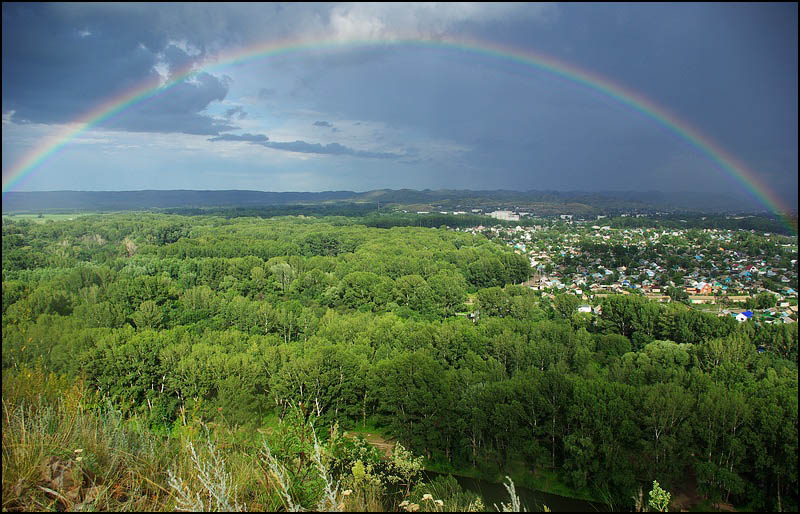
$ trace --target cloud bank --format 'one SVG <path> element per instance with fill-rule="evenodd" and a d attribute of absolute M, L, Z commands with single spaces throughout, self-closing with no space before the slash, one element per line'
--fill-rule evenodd
<path fill-rule="evenodd" d="M 403 154 L 387 152 L 378 152 L 359 150 L 337 143 L 329 143 L 324 145 L 319 143 L 309 143 L 305 141 L 298 140 L 291 142 L 284 142 L 270 141 L 268 136 L 260 134 L 250 134 L 247 133 L 239 135 L 229 134 L 224 134 L 207 139 L 212 142 L 225 141 L 238 141 L 251 143 L 273 149 L 299 153 L 326 155 L 349 156 L 364 158 L 381 159 L 398 159 L 408 157 L 408 153 Z"/>

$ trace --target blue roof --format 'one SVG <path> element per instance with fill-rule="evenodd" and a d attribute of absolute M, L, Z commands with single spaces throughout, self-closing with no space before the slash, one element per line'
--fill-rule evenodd
<path fill-rule="evenodd" d="M 753 314 L 753 312 L 749 311 L 745 311 L 741 313 L 748 318 L 752 318 Z"/>

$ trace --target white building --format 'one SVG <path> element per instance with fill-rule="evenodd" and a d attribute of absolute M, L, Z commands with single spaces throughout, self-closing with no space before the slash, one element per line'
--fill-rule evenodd
<path fill-rule="evenodd" d="M 499 220 L 512 221 L 519 221 L 520 218 L 518 214 L 514 214 L 510 211 L 502 210 L 494 211 L 488 214 L 489 216 Z"/>

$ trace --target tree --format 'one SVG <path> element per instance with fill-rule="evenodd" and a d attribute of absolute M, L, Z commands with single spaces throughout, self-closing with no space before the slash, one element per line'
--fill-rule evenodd
<path fill-rule="evenodd" d="M 773 308 L 777 305 L 777 300 L 776 296 L 772 293 L 768 292 L 764 292 L 757 295 L 755 299 L 753 307 L 759 309 L 766 309 Z"/>
<path fill-rule="evenodd" d="M 660 512 L 666 512 L 669 506 L 671 494 L 660 487 L 657 481 L 653 481 L 653 487 L 649 494 L 649 499 L 648 503 L 650 507 Z"/>
<path fill-rule="evenodd" d="M 287 262 L 280 262 L 270 267 L 270 271 L 273 273 L 281 287 L 281 290 L 285 295 L 295 275 L 293 268 Z"/>
<path fill-rule="evenodd" d="M 506 317 L 510 315 L 511 309 L 511 298 L 501 287 L 491 287 L 479 290 L 476 296 L 478 309 L 480 310 L 482 316 L 487 316 Z"/>
<path fill-rule="evenodd" d="M 132 317 L 134 323 L 138 329 L 153 329 L 157 330 L 162 328 L 163 320 L 163 313 L 153 300 L 147 300 L 142 302 L 137 310 Z"/>
<path fill-rule="evenodd" d="M 688 293 L 682 288 L 676 287 L 667 287 L 666 291 L 671 300 L 677 302 L 688 303 L 689 297 Z"/>
<path fill-rule="evenodd" d="M 433 302 L 433 292 L 425 280 L 419 275 L 408 275 L 398 278 L 395 282 L 395 301 L 402 306 L 406 306 L 415 311 L 422 313 L 430 312 Z"/>
<path fill-rule="evenodd" d="M 577 309 L 581 301 L 573 294 L 557 294 L 553 300 L 553 306 L 556 312 L 564 319 L 570 319 Z"/>
<path fill-rule="evenodd" d="M 455 272 L 442 271 L 432 276 L 427 281 L 432 291 L 435 302 L 439 305 L 442 315 L 447 316 L 453 315 L 466 299 L 467 291 L 467 283 L 462 274 Z"/>
<path fill-rule="evenodd" d="M 442 365 L 438 362 L 426 351 L 405 352 L 390 360 L 381 362 L 374 368 L 372 397 L 377 399 L 379 412 L 383 418 L 395 432 L 411 443 L 412 447 L 422 448 L 428 456 L 434 448 L 433 444 L 439 437 L 438 423 L 443 409 L 441 393 L 444 379 Z"/>

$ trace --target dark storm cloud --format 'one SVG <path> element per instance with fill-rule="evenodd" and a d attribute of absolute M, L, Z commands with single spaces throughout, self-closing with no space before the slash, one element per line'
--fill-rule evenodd
<path fill-rule="evenodd" d="M 191 82 L 183 81 L 148 99 L 131 107 L 112 119 L 103 126 L 115 129 L 148 132 L 175 132 L 202 135 L 214 135 L 239 128 L 225 119 L 216 119 L 201 113 L 212 101 L 222 101 L 228 93 L 228 82 L 207 73 L 201 73 Z"/>
<path fill-rule="evenodd" d="M 710 155 L 660 120 L 592 86 L 522 63 L 443 48 L 399 48 L 366 66 L 310 69 L 303 75 L 303 99 L 308 99 L 314 112 L 338 112 L 342 117 L 408 127 L 435 140 L 447 140 L 469 149 L 460 162 L 488 187 L 499 184 L 523 189 L 547 187 L 593 189 L 622 184 L 634 189 L 645 189 L 656 180 L 666 189 L 742 190 L 740 185 L 716 165 Z M 602 77 L 651 100 L 734 155 L 757 174 L 777 160 L 786 172 L 788 204 L 797 204 L 797 5 L 659 4 L 564 4 L 558 22 L 532 31 L 529 24 L 513 20 L 484 26 L 475 38 L 523 49 L 532 49 Z M 696 174 L 681 174 L 679 165 L 669 166 L 681 154 L 697 162 Z M 449 163 L 437 162 L 444 183 L 454 174 L 442 171 Z M 778 190 L 778 180 L 762 178 Z M 353 88 L 362 81 L 371 87 Z M 669 180 L 672 172 L 681 179 Z"/>
<path fill-rule="evenodd" d="M 299 140 L 292 142 L 276 142 L 270 141 L 266 135 L 256 134 L 245 134 L 239 135 L 224 134 L 208 139 L 213 142 L 220 141 L 244 141 L 277 150 L 281 150 L 293 152 L 326 155 L 338 155 L 378 159 L 395 159 L 408 157 L 408 154 L 401 154 L 385 152 L 375 152 L 358 150 L 336 143 L 331 143 L 324 145 L 317 143 L 310 143 Z"/>
<path fill-rule="evenodd" d="M 170 79 L 177 73 L 181 73 L 187 69 L 193 64 L 195 60 L 192 56 L 188 55 L 185 51 L 174 44 L 169 44 L 159 55 L 169 67 Z"/>
<path fill-rule="evenodd" d="M 154 66 L 161 64 L 172 72 L 187 68 L 197 56 L 191 56 L 170 42 L 166 34 L 151 30 L 154 13 L 134 9 L 122 16 L 105 16 L 102 8 L 81 10 L 81 6 L 40 4 L 3 4 L 2 30 L 2 71 L 3 75 L 2 104 L 3 111 L 15 111 L 14 119 L 21 122 L 44 123 L 60 123 L 72 121 L 101 104 L 137 88 L 147 81 L 156 81 L 160 77 Z M 222 101 L 227 96 L 229 83 L 204 72 L 192 82 L 182 82 L 149 99 L 131 106 L 101 126 L 114 129 L 148 132 L 172 132 L 212 135 L 237 128 L 224 120 L 217 120 L 203 113 L 212 101 Z"/>
<path fill-rule="evenodd" d="M 260 143 L 266 147 L 281 150 L 304 153 L 338 155 L 345 155 L 364 158 L 391 159 L 402 157 L 401 154 L 378 152 L 373 152 L 357 150 L 337 143 L 330 143 L 326 145 L 322 145 L 318 143 L 309 143 L 299 140 L 292 142 L 274 142 Z"/>
<path fill-rule="evenodd" d="M 268 136 L 261 134 L 252 134 L 246 133 L 241 135 L 227 134 L 222 134 L 209 139 L 209 141 L 244 141 L 249 142 L 260 143 L 265 142 L 269 140 Z"/>
<path fill-rule="evenodd" d="M 783 191 L 788 203 L 797 205 L 797 4 L 608 4 L 566 3 L 548 7 L 538 4 L 284 4 L 4 3 L 2 7 L 2 108 L 13 129 L 26 120 L 47 123 L 68 121 L 150 79 L 172 74 L 211 54 L 245 48 L 257 42 L 310 38 L 373 41 L 399 35 L 467 39 L 540 54 L 598 76 L 649 99 L 726 150 L 773 190 Z M 204 134 L 216 141 L 242 141 L 283 151 L 386 159 L 378 168 L 366 159 L 318 159 L 320 169 L 342 168 L 335 174 L 341 188 L 360 189 L 384 180 L 408 187 L 451 187 L 530 189 L 629 189 L 742 190 L 707 154 L 658 120 L 592 86 L 520 61 L 439 45 L 393 45 L 375 44 L 304 50 L 254 62 L 230 71 L 237 83 L 209 74 L 173 87 L 122 112 L 103 124 L 117 129 Z M 254 134 L 232 135 L 247 108 L 247 130 L 255 133 L 302 125 L 331 137 L 339 125 L 360 139 L 339 143 L 275 142 Z M 384 141 L 396 148 L 421 147 L 419 154 L 360 151 L 350 147 L 375 148 Z"/>

